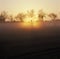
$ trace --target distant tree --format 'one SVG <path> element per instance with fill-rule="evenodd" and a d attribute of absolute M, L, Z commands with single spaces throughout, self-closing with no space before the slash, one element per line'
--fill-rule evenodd
<path fill-rule="evenodd" d="M 1 11 L 0 18 L 0 22 L 5 22 L 5 18 L 6 19 L 8 15 L 7 16 L 7 12 L 3 11 L 2 13 Z"/>
<path fill-rule="evenodd" d="M 18 18 L 19 18 L 22 23 L 26 15 L 24 13 L 20 13 L 15 17 Z"/>
<path fill-rule="evenodd" d="M 35 17 L 35 13 L 33 9 L 29 11 L 27 11 L 27 16 L 32 19 L 31 20 L 32 22 L 34 15 Z"/>
<path fill-rule="evenodd" d="M 33 9 L 29 11 L 27 11 L 29 17 L 32 17 L 30 18 L 34 17 L 34 10 Z"/>
<path fill-rule="evenodd" d="M 48 16 L 52 18 L 52 21 L 56 20 L 57 15 L 54 13 L 50 13 Z"/>
<path fill-rule="evenodd" d="M 10 15 L 10 19 L 12 23 L 14 20 L 13 21 L 13 17 L 14 16 Z"/>
<path fill-rule="evenodd" d="M 38 13 L 38 19 L 41 21 L 45 20 L 43 19 L 45 16 L 45 12 L 44 14 L 43 10 L 39 10 Z"/>

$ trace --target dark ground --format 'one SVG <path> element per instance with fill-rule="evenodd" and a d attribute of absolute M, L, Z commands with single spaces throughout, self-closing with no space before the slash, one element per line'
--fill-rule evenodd
<path fill-rule="evenodd" d="M 55 24 L 50 23 L 52 24 L 45 23 L 41 25 L 43 26 L 38 28 L 40 29 L 37 29 L 33 28 L 33 26 L 29 29 L 31 30 L 23 29 L 20 24 L 20 26 L 17 26 L 21 23 L 0 23 L 0 54 L 1 58 L 0 59 L 25 59 L 23 58 L 30 59 L 34 59 L 32 58 L 37 59 L 41 59 L 39 58 L 43 59 L 47 58 L 45 59 L 60 59 L 60 24 L 59 23 Z"/>

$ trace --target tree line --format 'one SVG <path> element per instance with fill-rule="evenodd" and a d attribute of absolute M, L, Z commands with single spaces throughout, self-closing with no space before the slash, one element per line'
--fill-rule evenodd
<path fill-rule="evenodd" d="M 8 15 L 8 13 L 4 11 L 0 13 L 0 22 L 8 22 L 6 21 L 13 22 L 18 22 L 16 21 L 24 22 L 24 20 L 26 17 L 31 18 L 35 17 L 35 11 L 33 9 L 29 11 L 26 12 L 28 13 L 22 13 L 24 12 L 18 13 L 14 18 L 12 15 Z M 44 21 L 44 17 L 46 17 L 46 15 L 52 19 L 51 21 L 55 21 L 57 17 L 57 14 L 53 13 L 47 14 L 42 10 L 39 10 L 37 14 L 37 19 L 40 21 Z M 33 18 L 32 20 L 34 20 Z"/>

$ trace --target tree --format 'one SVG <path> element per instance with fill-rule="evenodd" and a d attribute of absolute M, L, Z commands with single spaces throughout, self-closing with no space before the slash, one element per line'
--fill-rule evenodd
<path fill-rule="evenodd" d="M 12 23 L 14 20 L 13 21 L 13 17 L 14 16 L 10 15 L 10 19 Z"/>
<path fill-rule="evenodd" d="M 34 10 L 33 9 L 29 11 L 27 11 L 27 14 L 28 18 L 32 18 L 30 20 L 32 21 L 34 16 L 35 16 Z"/>
<path fill-rule="evenodd" d="M 57 15 L 54 13 L 50 13 L 48 16 L 52 18 L 52 21 L 56 20 Z"/>
<path fill-rule="evenodd" d="M 38 15 L 38 19 L 41 21 L 43 21 L 44 16 L 45 18 L 45 12 L 44 14 L 43 10 L 39 10 Z"/>
<path fill-rule="evenodd" d="M 19 18 L 22 23 L 25 17 L 25 14 L 21 13 L 20 13 L 15 17 L 18 18 Z"/>
<path fill-rule="evenodd" d="M 4 10 L 2 13 L 1 11 L 0 18 L 0 22 L 5 22 L 6 17 L 7 19 L 7 14 Z"/>
<path fill-rule="evenodd" d="M 34 10 L 32 9 L 31 11 L 27 11 L 28 15 L 28 16 L 32 18 L 34 15 Z"/>

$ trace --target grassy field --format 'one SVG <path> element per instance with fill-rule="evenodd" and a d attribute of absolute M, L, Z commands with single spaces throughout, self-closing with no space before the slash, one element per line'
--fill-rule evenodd
<path fill-rule="evenodd" d="M 24 23 L 0 23 L 0 55 L 6 56 L 4 55 L 9 56 L 23 55 L 26 54 L 24 55 L 28 54 L 29 56 L 29 52 L 31 55 L 33 52 L 33 54 L 37 53 L 42 54 L 49 54 L 47 53 L 48 51 L 50 53 L 54 53 L 57 54 L 55 53 L 56 51 L 56 49 L 59 48 L 60 48 L 60 24 L 58 23 L 53 23 L 46 22 L 39 24 L 39 27 L 37 28 L 32 25 L 34 24 L 32 24 L 25 28 L 26 27 L 21 25 Z M 51 50 L 51 51 L 48 49 L 54 49 L 55 48 L 55 50 Z M 46 49 L 47 52 L 41 52 L 44 51 L 45 51 Z M 57 50 L 57 51 L 60 51 L 60 50 Z"/>

